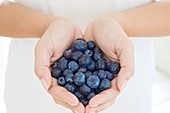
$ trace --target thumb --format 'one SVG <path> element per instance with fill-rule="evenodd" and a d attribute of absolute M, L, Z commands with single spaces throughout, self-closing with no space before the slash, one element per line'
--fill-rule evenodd
<path fill-rule="evenodd" d="M 126 46 L 125 46 L 121 49 L 122 50 L 118 52 L 119 60 L 120 60 L 121 68 L 120 72 L 118 73 L 117 80 L 117 88 L 121 91 L 123 90 L 126 85 L 128 81 L 132 76 L 134 73 L 134 49 L 132 43 L 127 43 Z"/>
<path fill-rule="evenodd" d="M 47 91 L 50 87 L 52 83 L 52 79 L 50 71 L 50 53 L 44 48 L 38 45 L 35 50 L 35 72 L 37 76 L 41 81 L 42 84 Z"/>
<path fill-rule="evenodd" d="M 89 24 L 86 29 L 84 33 L 84 39 L 87 41 L 92 41 L 90 40 L 94 41 L 94 37 L 92 31 L 91 25 Z"/>

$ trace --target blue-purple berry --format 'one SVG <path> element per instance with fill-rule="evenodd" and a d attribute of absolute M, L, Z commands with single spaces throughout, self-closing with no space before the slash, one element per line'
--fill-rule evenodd
<path fill-rule="evenodd" d="M 76 72 L 79 68 L 79 64 L 78 66 L 77 62 L 73 61 L 70 61 L 68 64 L 68 70 L 69 68 L 72 72 Z"/>
<path fill-rule="evenodd" d="M 78 86 L 84 85 L 85 83 L 85 77 L 84 73 L 80 72 L 77 72 L 74 77 L 74 83 Z"/>
<path fill-rule="evenodd" d="M 94 89 L 98 88 L 99 84 L 100 84 L 100 80 L 98 76 L 94 75 L 90 76 L 87 78 L 87 83 L 88 87 L 92 88 L 90 89 Z"/>
<path fill-rule="evenodd" d="M 66 83 L 65 78 L 63 77 L 59 77 L 57 81 L 57 82 L 60 86 L 64 86 Z"/>
<path fill-rule="evenodd" d="M 103 79 L 100 84 L 99 87 L 99 88 L 101 91 L 109 89 L 111 86 L 111 81 L 108 79 Z"/>

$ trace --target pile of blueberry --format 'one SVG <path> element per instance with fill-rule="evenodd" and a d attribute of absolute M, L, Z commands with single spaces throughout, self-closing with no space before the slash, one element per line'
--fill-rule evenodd
<path fill-rule="evenodd" d="M 111 86 L 111 81 L 115 78 L 118 73 L 120 69 L 120 64 L 117 62 L 113 62 L 105 58 L 103 53 L 100 48 L 99 49 L 93 41 L 86 42 L 83 38 L 78 38 L 74 43 L 71 48 L 65 51 L 62 57 L 55 62 L 51 65 L 52 71 L 51 70 L 52 76 L 53 77 L 57 79 L 58 86 L 59 85 L 63 87 L 64 87 L 70 92 L 74 94 L 84 106 L 86 106 L 91 98 L 96 95 L 105 90 L 110 88 Z"/>

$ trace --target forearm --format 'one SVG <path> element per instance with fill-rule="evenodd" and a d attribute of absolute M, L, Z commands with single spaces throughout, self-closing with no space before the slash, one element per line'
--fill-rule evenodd
<path fill-rule="evenodd" d="M 163 2 L 159 3 L 154 3 L 130 10 L 122 12 L 115 14 L 111 14 L 111 17 L 118 21 L 118 23 L 122 26 L 124 30 L 127 34 L 129 36 L 157 36 L 170 35 L 170 2 Z"/>
<path fill-rule="evenodd" d="M 17 4 L 11 3 L 0 4 L 0 36 L 15 37 L 23 38 L 24 37 L 41 37 L 42 35 L 50 24 L 54 21 L 58 19 L 60 19 L 60 17 L 58 17 L 46 14 L 36 11 L 33 10 L 22 6 Z"/>

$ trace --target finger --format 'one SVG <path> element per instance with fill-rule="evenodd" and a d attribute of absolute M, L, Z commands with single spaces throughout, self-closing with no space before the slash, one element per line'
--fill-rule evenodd
<path fill-rule="evenodd" d="M 79 102 L 79 101 L 76 96 L 75 96 L 71 93 L 66 90 L 66 89 L 62 87 L 57 84 L 57 80 L 53 78 L 52 85 L 49 90 L 48 92 L 54 97 L 59 100 L 69 104 L 73 106 L 77 106 Z"/>
<path fill-rule="evenodd" d="M 64 107 L 69 109 L 74 113 L 84 113 L 84 109 L 85 109 L 83 105 L 81 105 L 83 104 L 79 102 L 77 106 L 72 106 L 68 104 L 56 99 L 57 98 L 53 98 L 56 103 L 63 106 Z"/>
<path fill-rule="evenodd" d="M 91 30 L 91 25 L 88 25 L 87 28 L 84 33 L 84 39 L 87 41 L 94 41 L 94 37 L 92 31 L 91 32 L 92 28 Z"/>
<path fill-rule="evenodd" d="M 115 100 L 111 100 L 111 101 L 105 103 L 96 107 L 91 107 L 87 106 L 86 109 L 86 113 L 97 113 L 102 111 L 110 107 L 114 104 Z"/>
<path fill-rule="evenodd" d="M 91 99 L 89 103 L 89 107 L 96 107 L 105 103 L 111 100 L 114 100 L 119 94 L 120 93 L 118 89 L 117 88 L 116 84 L 116 80 L 115 78 L 112 82 L 112 85 L 110 89 L 106 90 L 95 96 Z"/>
<path fill-rule="evenodd" d="M 118 54 L 121 66 L 121 69 L 119 73 L 118 72 L 117 82 L 117 86 L 120 91 L 122 91 L 126 85 L 129 79 L 130 79 L 134 72 L 134 50 L 132 42 L 130 40 L 126 40 L 126 46 L 120 46 L 124 48 L 119 49 L 121 48 L 117 49 L 121 51 L 117 51 L 117 55 Z"/>
<path fill-rule="evenodd" d="M 49 67 L 51 66 L 49 66 L 50 64 L 50 55 L 46 49 L 44 48 L 43 50 L 43 47 L 38 47 L 37 49 L 36 47 L 35 56 L 35 72 L 38 77 L 41 81 L 46 90 L 48 90 L 50 88 L 52 79 Z"/>
<path fill-rule="evenodd" d="M 79 38 L 83 38 L 83 34 L 80 28 L 78 26 L 76 29 L 75 39 Z"/>

